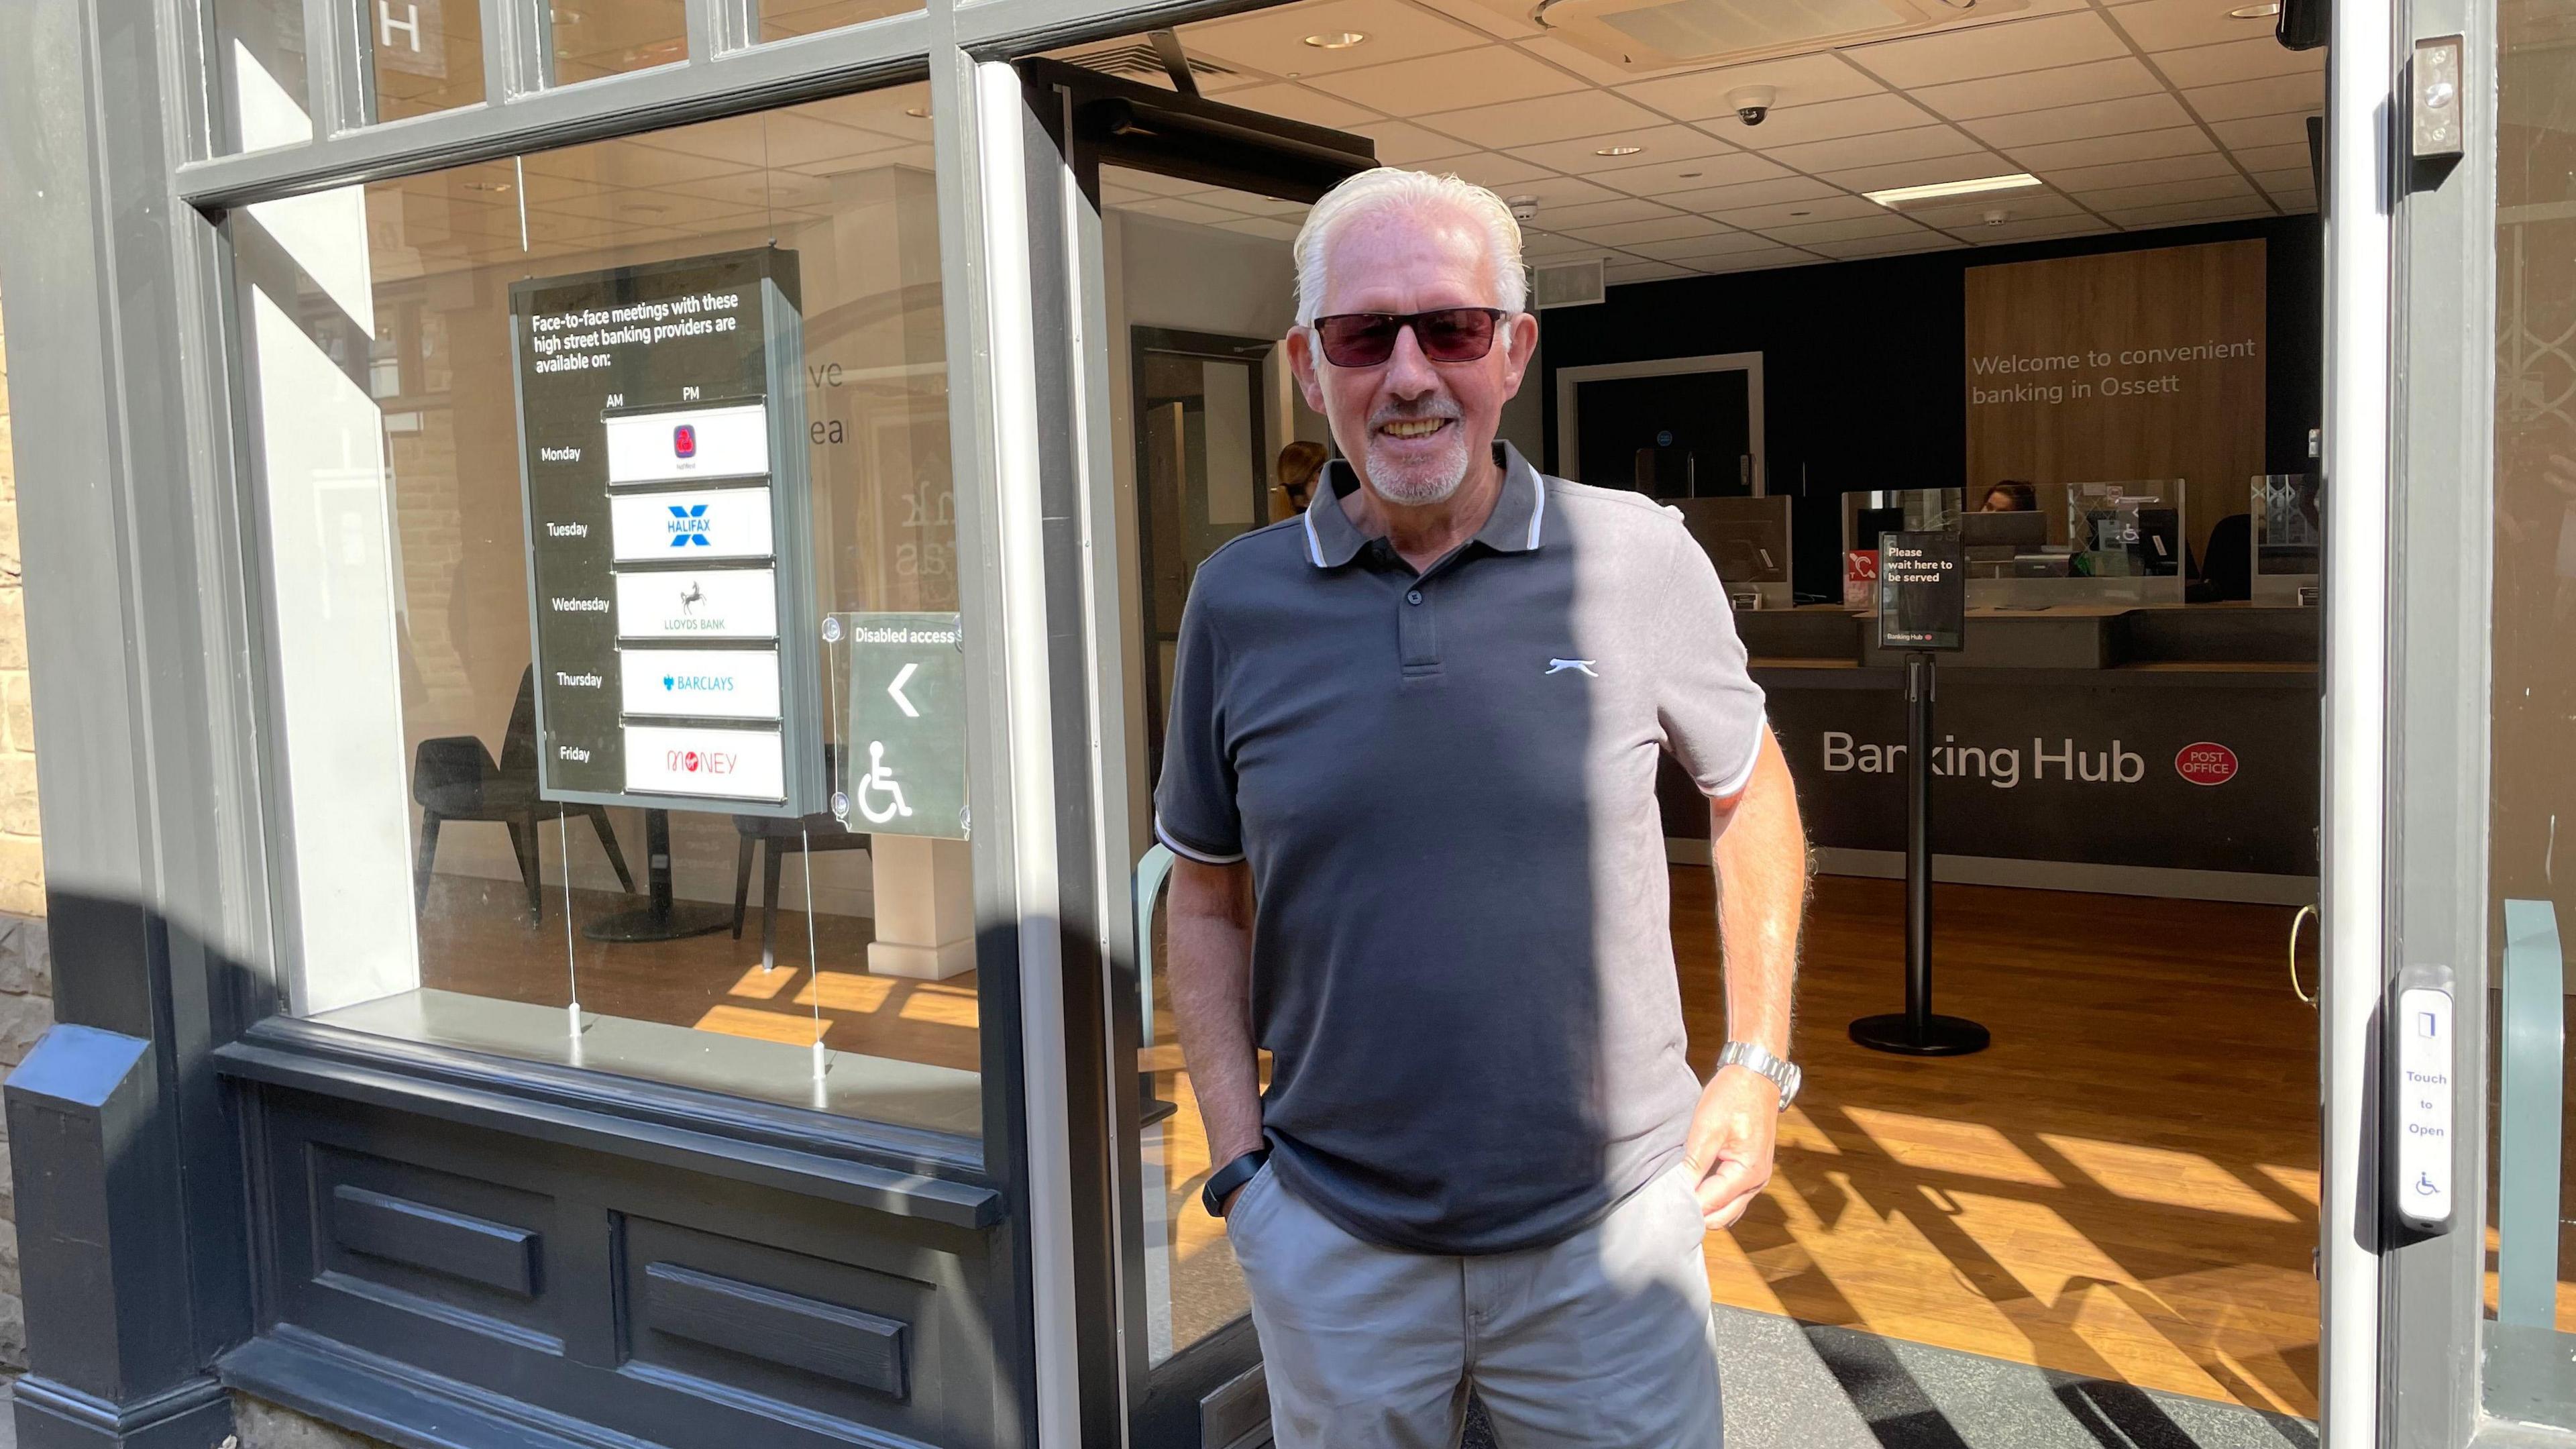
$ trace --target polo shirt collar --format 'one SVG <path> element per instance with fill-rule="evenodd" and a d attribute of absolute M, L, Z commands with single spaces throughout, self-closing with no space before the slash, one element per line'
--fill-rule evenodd
<path fill-rule="evenodd" d="M 1533 552 L 1542 543 L 1546 512 L 1544 480 L 1510 442 L 1496 440 L 1494 455 L 1505 475 L 1491 515 L 1472 540 L 1498 553 Z M 1351 561 L 1372 538 L 1361 533 L 1339 501 L 1360 486 L 1356 471 L 1343 459 L 1329 461 L 1322 475 L 1324 486 L 1303 516 L 1309 562 L 1319 568 L 1337 568 Z"/>

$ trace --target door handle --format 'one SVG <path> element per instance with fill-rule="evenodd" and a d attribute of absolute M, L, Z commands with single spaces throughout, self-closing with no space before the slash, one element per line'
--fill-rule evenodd
<path fill-rule="evenodd" d="M 2290 981 L 2294 993 L 2302 1003 L 2315 1007 L 2319 999 L 2301 987 L 2298 969 L 2297 952 L 2301 931 L 2306 921 L 2317 914 L 2316 905 L 2301 906 L 2294 918 L 2289 937 L 2288 964 Z"/>

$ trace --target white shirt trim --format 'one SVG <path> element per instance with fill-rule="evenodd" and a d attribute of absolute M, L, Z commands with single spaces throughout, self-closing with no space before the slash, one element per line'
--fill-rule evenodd
<path fill-rule="evenodd" d="M 1312 518 L 1314 508 L 1322 505 L 1334 497 L 1329 488 L 1318 490 L 1322 495 L 1313 499 L 1300 516 L 1308 543 L 1310 558 L 1313 566 L 1320 568 L 1325 566 Z"/>
<path fill-rule="evenodd" d="M 1154 822 L 1154 832 L 1158 840 L 1176 854 L 1203 864 L 1224 865 L 1241 862 L 1246 858 L 1240 851 L 1230 855 L 1214 855 L 1187 846 L 1177 840 L 1165 830 L 1157 812 Z"/>
<path fill-rule="evenodd" d="M 1730 800 L 1739 796 L 1748 788 L 1759 762 L 1763 739 L 1763 726 L 1767 724 L 1767 717 L 1757 721 L 1753 736 L 1753 748 L 1747 760 L 1738 773 L 1719 788 L 1708 792 L 1708 799 L 1719 801 Z"/>
<path fill-rule="evenodd" d="M 1542 525 L 1545 507 L 1545 484 L 1542 476 L 1532 469 L 1533 486 L 1536 492 L 1536 498 L 1528 532 L 1527 547 L 1533 550 L 1540 545 Z"/>

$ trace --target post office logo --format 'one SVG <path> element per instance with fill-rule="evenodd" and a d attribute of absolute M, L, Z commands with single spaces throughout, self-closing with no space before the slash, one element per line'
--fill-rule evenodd
<path fill-rule="evenodd" d="M 2214 786 L 2226 783 L 2236 775 L 2240 768 L 2239 758 L 2229 746 L 2213 741 L 2201 741 L 2184 746 L 2176 755 L 2174 763 L 2177 772 L 2185 781 L 2202 786 Z"/>

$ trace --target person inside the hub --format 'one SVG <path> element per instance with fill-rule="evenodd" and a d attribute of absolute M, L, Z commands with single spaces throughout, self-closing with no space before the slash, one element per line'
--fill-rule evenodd
<path fill-rule="evenodd" d="M 1197 571 L 1182 623 L 1157 806 L 1157 833 L 1178 856 L 1170 904 L 1171 996 L 1214 1167 L 1204 1197 L 1225 1224 L 1248 1288 L 1282 1449 L 1438 1449 L 1457 1444 L 1471 1388 L 1508 1446 L 1709 1449 L 1722 1435 L 1704 1232 L 1732 1226 L 1771 1176 L 1777 1115 L 1797 1090 L 1789 1027 L 1807 854 L 1794 790 L 1715 570 L 1677 515 L 1647 497 L 1546 478 L 1496 433 L 1537 346 L 1516 222 L 1500 198 L 1455 178 L 1382 168 L 1350 178 L 1314 205 L 1295 245 L 1298 323 L 1285 342 L 1297 383 L 1340 445 L 1303 513 L 1229 541 Z M 1670 925 L 1669 870 L 1654 781 L 1668 752 L 1705 794 L 1718 877 L 1728 1040 L 1707 1083 L 1690 1066 Z M 1257 1050 L 1274 1054 L 1265 1093 Z"/>

